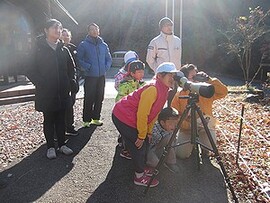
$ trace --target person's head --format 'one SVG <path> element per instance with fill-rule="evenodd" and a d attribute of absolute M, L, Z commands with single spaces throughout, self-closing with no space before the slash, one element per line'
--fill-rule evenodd
<path fill-rule="evenodd" d="M 178 73 L 178 71 L 173 63 L 169 62 L 164 62 L 157 67 L 156 72 L 156 79 L 160 80 L 162 83 L 168 87 L 174 88 L 174 76 L 177 71 Z"/>
<path fill-rule="evenodd" d="M 92 23 L 88 25 L 88 35 L 95 38 L 99 36 L 100 32 L 99 31 L 99 26 L 97 24 L 93 23 Z"/>
<path fill-rule="evenodd" d="M 135 60 L 139 60 L 139 58 L 138 54 L 134 51 L 131 51 L 131 50 L 127 52 L 124 56 L 124 60 L 125 64 L 127 64 Z"/>
<path fill-rule="evenodd" d="M 164 33 L 164 34 L 171 35 L 173 34 L 173 22 L 170 18 L 166 17 L 162 18 L 159 22 L 159 25 L 160 31 Z"/>
<path fill-rule="evenodd" d="M 61 33 L 63 28 L 61 22 L 55 19 L 50 19 L 45 23 L 44 30 L 45 34 L 47 39 L 54 41 L 56 41 L 61 37 Z"/>
<path fill-rule="evenodd" d="M 182 66 L 180 70 L 182 71 L 187 79 L 192 82 L 196 82 L 194 81 L 194 77 L 198 72 L 198 71 L 197 67 L 193 64 L 187 64 L 183 66 Z"/>
<path fill-rule="evenodd" d="M 137 60 L 130 62 L 127 66 L 127 71 L 131 77 L 135 78 L 134 79 L 139 81 L 140 80 L 144 77 L 144 73 L 145 65 L 142 61 L 138 60 Z"/>
<path fill-rule="evenodd" d="M 179 116 L 178 111 L 175 109 L 171 107 L 166 107 L 159 113 L 158 120 L 159 123 L 163 129 L 169 132 L 173 132 L 175 129 L 176 128 Z"/>
<path fill-rule="evenodd" d="M 69 44 L 71 40 L 72 36 L 70 31 L 68 29 L 64 28 L 63 27 L 61 38 L 63 40 L 65 44 Z"/>

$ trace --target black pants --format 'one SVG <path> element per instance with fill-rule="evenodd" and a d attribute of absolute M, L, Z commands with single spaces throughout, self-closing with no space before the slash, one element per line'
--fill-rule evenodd
<path fill-rule="evenodd" d="M 90 119 L 95 119 L 99 120 L 103 101 L 104 97 L 105 81 L 105 76 L 100 76 L 102 77 L 85 77 L 84 90 L 84 97 L 83 116 L 83 121 L 85 122 L 89 122 L 92 120 Z"/>
<path fill-rule="evenodd" d="M 66 131 L 73 130 L 74 128 L 74 111 L 73 107 L 75 103 L 76 99 L 76 94 L 71 94 L 71 105 L 66 108 L 65 115 L 65 119 Z"/>
<path fill-rule="evenodd" d="M 54 144 L 54 133 L 56 133 L 58 143 L 58 147 L 60 147 L 65 144 L 65 109 L 61 109 L 63 110 L 48 112 L 43 112 L 44 119 L 43 128 L 48 148 L 55 147 Z"/>
<path fill-rule="evenodd" d="M 136 128 L 133 128 L 120 121 L 119 119 L 112 114 L 112 119 L 114 124 L 124 140 L 127 147 L 128 148 L 132 158 L 132 160 L 135 166 L 135 172 L 140 173 L 144 172 L 144 169 L 146 161 L 146 153 L 148 145 L 148 140 L 146 139 L 140 149 L 137 148 L 135 144 L 136 141 L 138 136 L 138 132 Z"/>
<path fill-rule="evenodd" d="M 178 85 L 175 83 L 174 88 L 169 91 L 168 94 L 167 102 L 167 106 L 170 107 L 173 99 L 175 95 L 177 92 Z"/>

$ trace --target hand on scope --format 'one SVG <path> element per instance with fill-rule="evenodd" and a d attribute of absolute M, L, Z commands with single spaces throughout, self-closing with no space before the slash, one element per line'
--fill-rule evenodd
<path fill-rule="evenodd" d="M 199 72 L 193 77 L 194 81 L 205 82 L 209 80 L 209 74 L 208 76 L 205 72 L 201 71 Z"/>

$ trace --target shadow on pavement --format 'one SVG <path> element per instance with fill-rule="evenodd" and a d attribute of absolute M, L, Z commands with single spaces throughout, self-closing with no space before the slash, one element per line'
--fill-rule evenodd
<path fill-rule="evenodd" d="M 194 157 L 184 160 L 178 160 L 178 165 L 180 168 L 180 174 L 173 174 L 164 167 L 162 167 L 158 176 L 157 176 L 160 183 L 157 187 L 151 188 L 146 195 L 142 194 L 145 188 L 141 186 L 136 186 L 133 182 L 133 170 L 132 161 L 119 157 L 120 150 L 117 146 L 115 153 L 111 169 L 107 175 L 106 180 L 102 183 L 99 186 L 89 198 L 87 202 L 135 202 L 156 202 L 163 202 L 161 203 L 172 202 L 217 202 L 222 203 L 228 202 L 227 191 L 225 185 L 223 176 L 219 169 L 213 166 L 209 159 L 205 159 L 200 171 L 198 171 Z"/>
<path fill-rule="evenodd" d="M 84 129 L 83 128 L 79 130 L 80 134 L 78 136 L 70 138 L 67 144 L 69 147 L 73 149 L 74 153 L 72 156 L 66 156 L 61 154 L 57 151 L 57 158 L 53 160 L 48 160 L 46 157 L 46 145 L 42 145 L 29 156 L 23 159 L 23 160 L 6 170 L 1 173 L 1 177 L 5 177 L 12 176 L 6 179 L 8 186 L 0 190 L 0 202 L 33 202 L 40 198 L 44 194 L 61 179 L 71 171 L 74 165 L 73 162 L 74 157 L 81 151 L 90 139 L 96 128 L 97 127 L 91 126 L 90 128 Z"/>

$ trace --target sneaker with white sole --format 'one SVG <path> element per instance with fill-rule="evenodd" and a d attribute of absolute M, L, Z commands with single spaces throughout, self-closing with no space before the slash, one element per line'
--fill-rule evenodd
<path fill-rule="evenodd" d="M 144 169 L 144 174 L 147 176 L 153 176 L 154 172 L 154 168 L 152 167 L 146 166 Z"/>
<path fill-rule="evenodd" d="M 96 119 L 91 119 L 93 120 L 89 123 L 92 125 L 101 126 L 103 125 L 103 122 L 100 120 Z"/>
<path fill-rule="evenodd" d="M 65 145 L 64 145 L 60 147 L 59 151 L 64 154 L 66 155 L 70 155 L 73 154 L 73 150 L 68 147 Z"/>
<path fill-rule="evenodd" d="M 90 122 L 83 122 L 83 127 L 85 128 L 89 128 L 90 126 Z"/>
<path fill-rule="evenodd" d="M 121 149 L 120 156 L 126 159 L 131 160 L 132 158 L 129 152 L 129 151 L 123 149 L 122 151 Z"/>
<path fill-rule="evenodd" d="M 137 179 L 136 174 L 134 180 L 134 184 L 147 187 L 149 182 L 150 182 L 151 177 L 146 175 L 145 173 L 142 177 L 138 178 Z M 150 185 L 150 187 L 154 187 L 158 185 L 159 183 L 159 181 L 158 180 L 154 178 Z"/>
<path fill-rule="evenodd" d="M 48 149 L 47 150 L 47 158 L 50 159 L 55 159 L 56 157 L 55 147 L 54 149 L 53 147 Z"/>
<path fill-rule="evenodd" d="M 66 130 L 66 134 L 65 132 L 66 136 L 77 136 L 78 135 L 78 131 L 74 129 L 73 129 Z"/>

